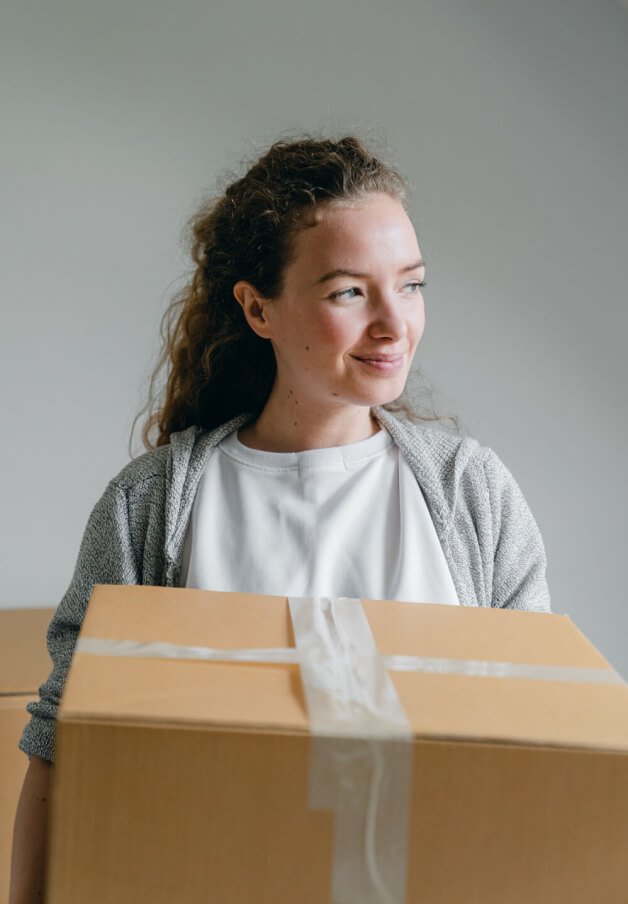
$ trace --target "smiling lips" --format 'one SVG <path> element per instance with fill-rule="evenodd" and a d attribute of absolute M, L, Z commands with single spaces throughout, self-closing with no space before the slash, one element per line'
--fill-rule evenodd
<path fill-rule="evenodd" d="M 356 360 L 360 361 L 371 367 L 384 372 L 392 371 L 397 369 L 402 365 L 404 358 L 404 354 L 396 356 L 378 356 L 371 358 L 365 358 L 354 356 Z"/>

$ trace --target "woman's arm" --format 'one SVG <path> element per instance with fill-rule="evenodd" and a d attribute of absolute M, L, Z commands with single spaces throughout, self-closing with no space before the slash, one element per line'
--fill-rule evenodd
<path fill-rule="evenodd" d="M 10 904 L 40 904 L 44 899 L 45 865 L 48 807 L 55 750 L 56 717 L 72 655 L 94 583 L 140 583 L 141 575 L 136 564 L 135 552 L 130 532 L 127 494 L 112 481 L 92 511 L 85 530 L 72 580 L 69 587 L 54 613 L 47 632 L 47 645 L 54 666 L 48 678 L 39 690 L 39 699 L 28 704 L 26 708 L 32 717 L 25 727 L 19 745 L 30 759 L 18 804 L 14 826 L 10 894 Z"/>
<path fill-rule="evenodd" d="M 551 611 L 549 591 L 546 578 L 547 558 L 540 530 L 521 490 L 512 474 L 493 450 L 486 447 L 483 463 L 487 482 L 491 514 L 493 571 L 491 605 L 495 607 L 547 612 Z"/>
<path fill-rule="evenodd" d="M 47 644 L 53 667 L 47 680 L 39 689 L 39 698 L 25 707 L 32 717 L 25 727 L 18 746 L 30 759 L 15 818 L 14 831 L 10 904 L 24 904 L 43 901 L 48 802 L 54 760 L 57 713 L 76 643 L 94 584 L 133 584 L 158 583 L 161 577 L 164 554 L 164 477 L 167 449 L 163 446 L 158 457 L 149 453 L 130 463 L 108 486 L 92 510 L 85 529 L 71 583 L 54 613 L 47 632 Z M 150 534 L 152 556 L 148 576 L 143 569 L 144 545 Z M 154 512 L 155 523 L 150 521 Z"/>
<path fill-rule="evenodd" d="M 18 803 L 14 825 L 10 883 L 9 890 L 9 904 L 40 904 L 44 901 L 48 812 L 53 772 L 52 763 L 33 755 L 30 759 Z"/>
<path fill-rule="evenodd" d="M 39 689 L 39 699 L 26 705 L 26 710 L 32 717 L 26 725 L 19 743 L 20 749 L 30 756 L 55 762 L 55 734 L 57 713 L 78 636 L 94 584 L 137 584 L 142 582 L 142 576 L 136 561 L 135 549 L 130 533 L 130 521 L 126 491 L 112 481 L 91 512 L 83 537 L 76 566 L 71 583 L 54 613 L 47 632 L 47 645 L 53 664 L 52 671 L 44 684 Z"/>

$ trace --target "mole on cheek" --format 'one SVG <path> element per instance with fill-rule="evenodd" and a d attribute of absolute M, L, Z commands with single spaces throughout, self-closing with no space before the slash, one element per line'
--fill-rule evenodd
<path fill-rule="evenodd" d="M 305 348 L 306 351 L 309 351 L 310 349 L 310 347 L 306 345 Z"/>

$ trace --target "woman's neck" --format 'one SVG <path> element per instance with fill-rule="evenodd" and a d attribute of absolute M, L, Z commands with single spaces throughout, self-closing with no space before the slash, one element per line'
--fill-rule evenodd
<path fill-rule="evenodd" d="M 380 431 L 380 425 L 368 406 L 351 406 L 348 410 L 338 411 L 326 416 L 322 414 L 305 416 L 301 413 L 291 415 L 290 419 L 286 418 L 286 405 L 279 412 L 269 401 L 255 422 L 246 425 L 238 431 L 238 438 L 245 446 L 262 451 L 277 452 L 297 452 L 321 448 L 329 448 L 346 445 L 366 439 Z"/>

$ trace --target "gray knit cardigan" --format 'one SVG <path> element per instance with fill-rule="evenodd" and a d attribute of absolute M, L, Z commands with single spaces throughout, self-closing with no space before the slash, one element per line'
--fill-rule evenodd
<path fill-rule="evenodd" d="M 47 645 L 54 667 L 39 691 L 39 698 L 25 707 L 31 716 L 18 745 L 26 753 L 54 762 L 56 714 L 79 631 L 94 584 L 130 584 L 178 586 L 184 538 L 197 486 L 212 449 L 232 432 L 253 418 L 247 412 L 208 432 L 195 426 L 171 435 L 170 442 L 133 460 L 110 482 L 88 519 L 72 581 L 55 611 L 47 632 Z M 383 428 L 387 429 L 406 458 L 422 490 L 462 606 L 487 606 L 550 612 L 550 601 L 546 578 L 546 555 L 539 529 L 516 481 L 495 453 L 472 439 L 397 417 L 379 406 L 371 411 Z"/>

